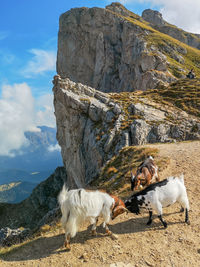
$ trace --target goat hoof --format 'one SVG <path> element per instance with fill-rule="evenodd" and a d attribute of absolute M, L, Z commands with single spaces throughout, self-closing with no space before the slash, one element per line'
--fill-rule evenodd
<path fill-rule="evenodd" d="M 190 221 L 189 220 L 185 222 L 186 224 L 190 225 Z"/>
<path fill-rule="evenodd" d="M 184 208 L 182 207 L 181 206 L 180 212 L 184 212 Z"/>
<path fill-rule="evenodd" d="M 97 234 L 96 230 L 92 230 L 91 233 L 92 236 L 97 236 Z"/>
<path fill-rule="evenodd" d="M 153 220 L 149 220 L 147 223 L 147 225 L 151 225 L 152 221 Z"/>
<path fill-rule="evenodd" d="M 167 228 L 167 223 L 165 221 L 163 224 L 164 228 Z"/>
<path fill-rule="evenodd" d="M 118 238 L 119 237 L 115 234 L 111 234 L 111 238 L 114 240 L 117 240 Z"/>
<path fill-rule="evenodd" d="M 64 242 L 64 246 L 68 252 L 69 251 L 71 250 L 70 244 L 66 242 Z"/>
<path fill-rule="evenodd" d="M 112 232 L 108 230 L 106 231 L 107 235 L 111 236 L 112 234 Z"/>

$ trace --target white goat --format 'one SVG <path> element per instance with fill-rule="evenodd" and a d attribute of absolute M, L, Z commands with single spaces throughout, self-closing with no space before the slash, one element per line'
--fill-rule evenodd
<path fill-rule="evenodd" d="M 96 233 L 96 224 L 99 216 L 102 215 L 104 220 L 103 227 L 105 228 L 108 235 L 112 235 L 112 233 L 109 229 L 107 225 L 111 218 L 113 219 L 120 214 L 126 211 L 125 205 L 122 200 L 121 200 L 115 196 L 112 196 L 104 192 L 98 190 L 94 191 L 91 191 L 83 189 L 78 189 L 67 191 L 65 184 L 58 197 L 58 202 L 59 202 L 62 214 L 61 222 L 63 227 L 65 231 L 65 241 L 64 245 L 69 251 L 70 247 L 70 238 L 75 236 L 81 223 L 83 223 L 88 218 L 93 225 L 92 228 L 92 234 L 95 235 Z"/>
<path fill-rule="evenodd" d="M 125 205 L 128 210 L 133 213 L 140 214 L 140 208 L 146 208 L 149 212 L 149 219 L 146 225 L 150 225 L 152 223 L 152 219 L 153 209 L 157 212 L 159 218 L 165 228 L 167 227 L 167 223 L 162 219 L 162 208 L 169 206 L 175 203 L 175 202 L 179 202 L 183 208 L 185 208 L 186 213 L 185 214 L 185 222 L 189 224 L 188 212 L 189 210 L 189 203 L 186 190 L 184 183 L 184 178 L 183 174 L 179 177 L 170 177 L 160 182 L 153 184 L 149 185 L 148 187 L 141 191 L 137 193 L 132 195 L 130 198 L 125 201 Z"/>

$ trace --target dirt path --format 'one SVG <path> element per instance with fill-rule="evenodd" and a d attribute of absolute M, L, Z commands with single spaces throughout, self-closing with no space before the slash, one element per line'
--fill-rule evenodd
<path fill-rule="evenodd" d="M 146 226 L 148 214 L 144 213 L 136 216 L 132 214 L 122 215 L 117 218 L 111 224 L 111 230 L 118 235 L 118 239 L 114 240 L 104 235 L 101 226 L 97 230 L 100 232 L 97 237 L 91 237 L 89 233 L 89 229 L 85 225 L 73 240 L 71 252 L 67 252 L 61 247 L 64 240 L 64 235 L 57 230 L 53 233 L 49 233 L 37 240 L 32 242 L 28 245 L 13 253 L 8 257 L 0 262 L 0 266 L 4 267 L 35 266 L 41 267 L 78 266 L 82 266 L 93 267 L 91 266 L 130 267 L 132 266 L 139 267 L 147 266 L 164 267 L 170 266 L 175 267 L 200 267 L 200 176 L 199 172 L 200 164 L 200 142 L 188 142 L 182 143 L 155 145 L 160 151 L 160 155 L 170 157 L 170 166 L 161 174 L 161 178 L 185 172 L 185 182 L 187 189 L 191 208 L 190 215 L 191 226 L 184 223 L 184 214 L 179 212 L 180 207 L 176 204 L 164 210 L 164 217 L 168 223 L 168 228 L 164 230 L 156 216 L 151 226 Z"/>

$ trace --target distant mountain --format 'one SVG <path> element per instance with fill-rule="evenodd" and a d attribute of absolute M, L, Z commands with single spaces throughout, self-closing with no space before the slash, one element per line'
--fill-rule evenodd
<path fill-rule="evenodd" d="M 0 185 L 18 181 L 23 181 L 30 182 L 36 184 L 44 180 L 59 166 L 63 166 L 62 159 L 60 149 L 57 142 L 56 137 L 56 129 L 44 126 L 39 126 L 40 132 L 25 132 L 25 136 L 29 144 L 20 149 L 20 151 L 14 151 L 15 157 L 0 156 Z"/>
<path fill-rule="evenodd" d="M 36 184 L 28 182 L 14 182 L 16 183 L 12 183 L 0 186 L 0 201 L 1 203 L 5 202 L 12 203 L 16 203 L 20 202 L 28 197 L 31 193 L 34 188 L 35 188 Z"/>
<path fill-rule="evenodd" d="M 5 170 L 0 170 L 0 185 L 5 184 L 11 183 L 12 182 L 25 181 L 29 182 L 31 181 L 32 183 L 37 184 L 46 178 L 53 173 L 54 170 L 51 169 L 46 171 L 32 172 L 16 169 L 3 169 Z"/>
<path fill-rule="evenodd" d="M 40 126 L 38 128 L 42 131 L 38 132 L 31 132 L 29 131 L 25 132 L 25 137 L 29 140 L 30 146 L 29 144 L 29 149 L 32 148 L 34 152 L 37 149 L 41 149 L 41 148 L 45 149 L 49 147 L 47 146 L 55 145 L 57 144 L 56 135 L 56 129 L 45 126 Z"/>

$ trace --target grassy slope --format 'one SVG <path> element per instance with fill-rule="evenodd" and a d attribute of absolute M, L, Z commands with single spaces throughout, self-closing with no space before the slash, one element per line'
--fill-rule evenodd
<path fill-rule="evenodd" d="M 135 103 L 140 102 L 141 99 L 147 99 L 164 105 L 168 105 L 177 108 L 179 108 L 184 111 L 199 118 L 200 116 L 200 79 L 179 79 L 178 81 L 170 84 L 167 87 L 163 86 L 159 88 L 145 91 L 128 92 L 118 93 L 111 93 L 110 96 L 113 100 L 123 106 L 123 108 L 126 114 L 126 124 L 131 123 L 134 116 L 128 115 L 128 108 L 131 103 Z"/>
<path fill-rule="evenodd" d="M 134 24 L 143 29 L 148 31 L 148 35 L 145 36 L 149 48 L 152 45 L 158 49 L 161 52 L 166 55 L 169 64 L 168 69 L 175 77 L 179 78 L 183 73 L 183 69 L 187 73 L 190 69 L 194 69 L 196 76 L 200 77 L 200 50 L 189 46 L 168 35 L 161 32 L 151 27 L 149 23 L 145 21 L 139 16 L 129 11 L 130 16 L 126 17 L 113 12 L 109 11 L 110 12 Z M 181 64 L 173 58 L 172 51 L 174 51 L 183 58 L 185 62 Z M 182 51 L 186 51 L 186 54 L 177 52 L 182 50 Z M 168 46 L 170 49 L 166 49 Z M 172 50 L 170 51 L 165 51 L 167 50 Z"/>
<path fill-rule="evenodd" d="M 124 147 L 117 155 L 112 157 L 106 164 L 102 170 L 101 170 L 99 178 L 91 183 L 91 186 L 97 188 L 102 188 L 111 193 L 116 193 L 121 197 L 125 197 L 130 194 L 131 190 L 130 189 L 130 178 L 131 176 L 130 171 L 134 171 L 132 172 L 135 173 L 136 169 L 144 159 L 150 155 L 154 157 L 157 164 L 160 170 L 166 167 L 169 161 L 169 158 L 158 158 L 158 150 L 154 148 L 146 147 L 142 147 L 131 146 L 127 147 Z"/>
<path fill-rule="evenodd" d="M 177 107 L 188 113 L 197 117 L 200 118 L 200 79 L 181 79 L 176 82 L 170 84 L 169 86 L 147 91 L 142 93 L 142 96 L 164 104 L 172 104 Z"/>

